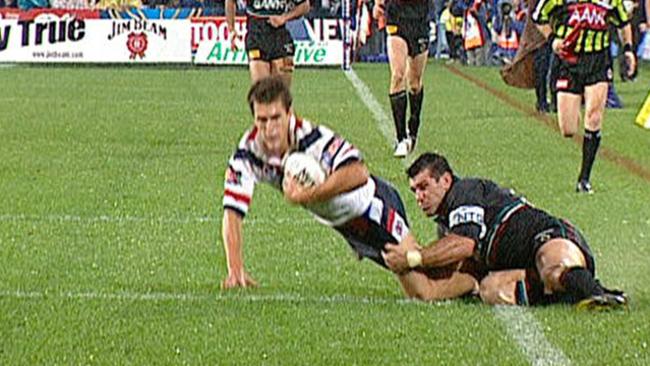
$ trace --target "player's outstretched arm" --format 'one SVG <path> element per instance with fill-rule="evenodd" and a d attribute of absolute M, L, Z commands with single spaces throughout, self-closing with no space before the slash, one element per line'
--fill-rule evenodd
<path fill-rule="evenodd" d="M 225 207 L 224 211 L 222 225 L 222 236 L 227 259 L 228 273 L 227 277 L 222 283 L 222 288 L 227 289 L 231 288 L 257 286 L 257 283 L 245 272 L 242 253 L 242 216 L 234 210 Z"/>

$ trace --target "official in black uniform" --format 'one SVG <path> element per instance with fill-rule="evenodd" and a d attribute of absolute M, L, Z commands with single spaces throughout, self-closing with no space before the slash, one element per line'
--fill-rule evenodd
<path fill-rule="evenodd" d="M 562 134 L 569 138 L 578 132 L 580 121 L 580 110 L 583 97 L 585 104 L 583 154 L 581 169 L 576 187 L 577 192 L 592 193 L 590 178 L 592 167 L 600 144 L 602 121 L 607 99 L 608 84 L 612 81 L 612 63 L 610 55 L 610 24 L 621 29 L 629 77 L 635 73 L 636 61 L 632 48 L 632 32 L 622 0 L 601 1 L 597 0 L 539 0 L 532 14 L 532 19 L 546 38 L 551 38 L 552 51 L 558 56 L 558 72 L 556 80 L 558 120 Z"/>
<path fill-rule="evenodd" d="M 276 1 L 248 1 L 246 9 L 247 23 L 245 46 L 249 61 L 249 69 L 251 77 L 253 83 L 269 75 L 280 75 L 286 83 L 290 86 L 294 65 L 293 60 L 295 49 L 293 40 L 285 25 L 290 20 L 301 17 L 310 11 L 310 3 L 306 0 L 278 0 Z M 236 0 L 225 0 L 225 7 L 228 29 L 228 38 L 233 49 L 238 49 L 239 33 L 235 24 Z"/>
<path fill-rule="evenodd" d="M 386 16 L 387 46 L 391 77 L 389 94 L 393 118 L 395 125 L 397 142 L 394 153 L 394 157 L 403 158 L 412 151 L 415 145 L 420 124 L 420 118 L 423 100 L 423 76 L 428 57 L 429 37 L 430 30 L 428 14 L 429 10 L 429 0 L 376 0 L 373 9 L 373 16 L 377 19 Z M 406 113 L 407 103 L 410 107 L 410 115 L 407 127 Z"/>
<path fill-rule="evenodd" d="M 434 216 L 442 236 L 435 244 L 419 250 L 409 250 L 399 245 L 387 245 L 384 257 L 388 267 L 398 272 L 418 267 L 431 268 L 448 265 L 474 256 L 492 272 L 481 283 L 481 296 L 484 301 L 493 304 L 542 304 L 559 302 L 576 303 L 585 308 L 617 307 L 627 305 L 627 298 L 622 292 L 607 290 L 595 279 L 595 265 L 592 253 L 584 237 L 570 222 L 555 217 L 542 210 L 535 208 L 523 198 L 489 180 L 456 177 L 444 156 L 432 153 L 425 153 L 418 158 L 407 171 L 411 189 L 415 194 L 419 206 L 426 215 Z"/>

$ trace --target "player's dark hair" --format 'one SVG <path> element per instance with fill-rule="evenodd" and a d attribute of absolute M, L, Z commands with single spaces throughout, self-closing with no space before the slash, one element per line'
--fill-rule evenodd
<path fill-rule="evenodd" d="M 453 172 L 448 162 L 445 157 L 439 154 L 430 152 L 427 152 L 420 155 L 411 165 L 406 171 L 410 179 L 414 177 L 426 169 L 428 169 L 432 177 L 437 180 L 448 171 L 453 177 Z"/>
<path fill-rule="evenodd" d="M 280 100 L 288 113 L 292 104 L 292 97 L 288 86 L 282 78 L 278 76 L 269 76 L 255 82 L 251 87 L 249 91 L 247 100 L 248 100 L 251 112 L 254 116 L 254 103 L 256 102 L 262 104 L 269 104 L 279 100 Z"/>

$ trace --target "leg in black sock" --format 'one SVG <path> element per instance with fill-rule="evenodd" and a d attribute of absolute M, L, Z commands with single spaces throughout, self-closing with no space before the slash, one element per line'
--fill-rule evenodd
<path fill-rule="evenodd" d="M 583 153 L 582 164 L 580 173 L 578 181 L 588 182 L 590 180 L 590 176 L 594 161 L 600 144 L 601 138 L 601 134 L 600 130 L 594 131 L 585 130 L 584 134 L 583 145 Z"/>
<path fill-rule="evenodd" d="M 565 289 L 565 291 L 575 303 L 592 296 L 603 295 L 604 291 L 602 287 L 594 278 L 590 271 L 582 267 L 574 267 L 566 270 L 560 278 L 560 283 Z"/>
<path fill-rule="evenodd" d="M 414 143 L 416 141 L 418 132 L 420 124 L 420 119 L 421 111 L 423 100 L 423 88 L 417 93 L 408 93 L 409 104 L 410 108 L 410 116 L 408 124 L 409 135 L 413 139 Z"/>
<path fill-rule="evenodd" d="M 406 120 L 407 94 L 405 90 L 389 95 L 393 117 L 395 125 L 397 138 L 398 142 L 404 140 L 406 137 Z"/>

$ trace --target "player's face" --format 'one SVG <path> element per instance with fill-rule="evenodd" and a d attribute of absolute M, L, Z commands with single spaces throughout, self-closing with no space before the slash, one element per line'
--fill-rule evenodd
<path fill-rule="evenodd" d="M 268 104 L 254 102 L 254 106 L 255 124 L 257 127 L 260 135 L 261 141 L 266 153 L 272 156 L 282 157 L 284 153 L 288 150 L 288 137 L 289 115 L 281 100 L 277 100 Z"/>
<path fill-rule="evenodd" d="M 433 178 L 429 170 L 425 169 L 409 180 L 409 184 L 411 189 L 415 195 L 417 203 L 421 210 L 428 216 L 433 216 L 436 212 L 451 184 L 451 177 L 449 173 L 446 173 L 438 179 Z"/>

